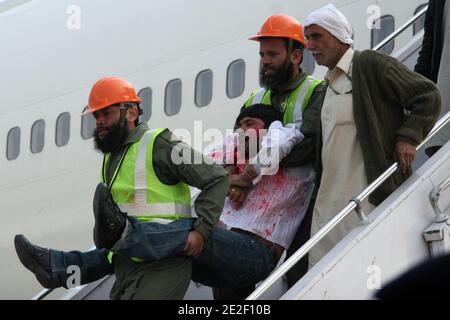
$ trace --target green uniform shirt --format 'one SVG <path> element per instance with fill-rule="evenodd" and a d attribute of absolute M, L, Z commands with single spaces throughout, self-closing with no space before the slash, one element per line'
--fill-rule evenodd
<path fill-rule="evenodd" d="M 323 83 L 316 87 L 303 114 L 303 120 L 301 128 L 301 132 L 304 134 L 305 138 L 302 142 L 294 146 L 289 155 L 280 162 L 280 167 L 294 167 L 312 163 L 315 159 L 316 154 L 315 149 L 316 144 L 315 140 L 318 134 L 320 119 L 320 114 L 323 101 L 323 95 L 325 84 Z M 297 77 L 292 80 L 285 90 L 279 91 L 275 89 L 271 89 L 271 103 L 277 108 L 282 111 L 284 110 L 283 104 L 286 99 L 291 93 L 293 91 L 304 82 L 308 74 L 302 71 Z"/>
<path fill-rule="evenodd" d="M 191 155 L 191 159 L 202 159 L 202 155 L 195 151 L 175 137 L 169 130 L 165 130 L 155 139 L 153 154 L 153 164 L 155 172 L 160 181 L 168 185 L 175 184 L 181 181 L 202 190 L 194 204 L 198 218 L 194 226 L 206 239 L 216 224 L 221 213 L 229 185 L 228 176 L 223 168 L 214 164 L 174 164 L 171 159 L 172 152 L 177 152 L 181 156 L 187 153 Z M 152 262 L 135 263 L 127 257 L 116 255 L 114 259 L 114 271 L 117 278 L 110 295 L 111 299 L 182 299 L 189 286 L 191 276 L 192 258 L 183 256 L 170 258 Z M 128 144 L 138 142 L 148 129 L 147 124 L 141 124 L 130 132 L 126 140 L 120 149 L 111 155 L 109 168 L 106 173 L 106 181 L 110 182 Z"/>
<path fill-rule="evenodd" d="M 162 182 L 169 185 L 173 185 L 181 181 L 202 191 L 196 199 L 194 205 L 198 218 L 194 226 L 203 236 L 206 240 L 209 235 L 216 224 L 222 211 L 229 184 L 227 172 L 218 165 L 205 163 L 197 164 L 174 164 L 171 158 L 172 152 L 178 152 L 181 158 L 183 154 L 191 154 L 191 163 L 196 159 L 203 159 L 203 155 L 194 150 L 174 136 L 169 130 L 165 130 L 156 139 L 154 144 L 153 159 L 153 164 L 156 175 Z M 143 123 L 132 130 L 119 150 L 111 154 L 110 164 L 106 171 L 106 182 L 110 182 L 128 144 L 135 143 L 139 141 L 148 129 L 147 124 Z"/>

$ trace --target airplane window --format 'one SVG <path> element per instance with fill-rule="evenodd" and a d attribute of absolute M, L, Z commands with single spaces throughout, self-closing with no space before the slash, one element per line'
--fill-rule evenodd
<path fill-rule="evenodd" d="M 177 114 L 180 110 L 181 106 L 182 88 L 182 83 L 180 79 L 174 79 L 169 82 L 166 87 L 165 96 L 165 111 L 166 115 L 171 116 Z"/>
<path fill-rule="evenodd" d="M 195 89 L 195 103 L 198 107 L 202 107 L 206 106 L 210 103 L 212 99 L 213 83 L 213 73 L 210 69 L 202 71 L 197 75 Z"/>
<path fill-rule="evenodd" d="M 227 86 L 226 90 L 229 98 L 235 98 L 240 96 L 244 92 L 245 84 L 245 62 L 241 59 L 234 61 L 229 65 L 227 73 Z"/>
<path fill-rule="evenodd" d="M 395 18 L 391 15 L 386 15 L 381 17 L 379 21 L 375 21 L 374 22 L 374 26 L 378 22 L 380 23 L 380 29 L 373 28 L 371 32 L 371 44 L 372 48 L 383 41 L 389 35 L 394 32 L 395 28 Z M 379 50 L 387 54 L 391 54 L 393 52 L 395 44 L 394 40 L 392 40 Z"/>
<path fill-rule="evenodd" d="M 61 147 L 67 145 L 69 141 L 70 135 L 70 113 L 66 112 L 59 115 L 56 122 L 56 128 L 55 141 L 57 146 Z"/>
<path fill-rule="evenodd" d="M 315 61 L 310 51 L 305 49 L 304 51 L 303 58 L 301 65 L 302 70 L 309 74 L 311 74 L 314 72 L 315 68 Z"/>
<path fill-rule="evenodd" d="M 15 160 L 19 156 L 20 148 L 20 143 L 21 131 L 19 127 L 15 127 L 10 130 L 7 137 L 7 159 L 11 161 L 11 160 Z"/>
<path fill-rule="evenodd" d="M 418 19 L 413 25 L 413 35 L 415 35 L 423 29 L 424 29 L 425 19 L 426 16 L 424 15 Z M 427 3 L 421 5 L 415 10 L 414 15 L 416 14 L 424 8 L 427 4 Z"/>
<path fill-rule="evenodd" d="M 44 147 L 45 137 L 45 121 L 41 119 L 41 120 L 36 121 L 33 125 L 31 131 L 31 139 L 30 148 L 32 153 L 41 153 Z"/>
<path fill-rule="evenodd" d="M 144 88 L 139 91 L 138 95 L 142 100 L 140 106 L 143 111 L 143 113 L 140 117 L 140 121 L 143 122 L 147 122 L 151 118 L 152 110 L 152 89 L 147 87 L 148 88 Z"/>
<path fill-rule="evenodd" d="M 95 127 L 95 120 L 91 112 L 88 114 L 82 116 L 81 132 L 82 138 L 86 140 L 92 138 L 94 133 Z M 83 110 L 83 112 L 87 109 L 87 105 Z"/>

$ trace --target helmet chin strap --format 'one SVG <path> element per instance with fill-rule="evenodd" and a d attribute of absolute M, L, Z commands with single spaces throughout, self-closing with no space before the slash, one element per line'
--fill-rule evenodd
<path fill-rule="evenodd" d="M 120 117 L 119 124 L 120 134 L 116 142 L 116 148 L 119 148 L 125 133 L 127 132 L 127 127 L 126 112 L 127 108 L 125 104 L 121 103 L 120 106 Z"/>
<path fill-rule="evenodd" d="M 290 60 L 290 57 L 293 52 L 294 40 L 292 39 L 288 39 L 287 55 L 289 58 Z"/>
<path fill-rule="evenodd" d="M 121 103 L 120 108 L 120 118 L 119 127 L 122 129 L 126 127 L 127 123 L 126 116 L 126 112 L 127 108 L 125 104 Z"/>
<path fill-rule="evenodd" d="M 291 56 L 294 50 L 294 41 L 293 39 L 289 39 L 288 41 L 287 56 L 288 58 L 285 64 L 284 68 L 286 73 L 291 63 Z"/>

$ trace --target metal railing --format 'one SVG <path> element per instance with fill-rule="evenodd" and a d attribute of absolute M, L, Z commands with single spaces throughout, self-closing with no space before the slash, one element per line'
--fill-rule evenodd
<path fill-rule="evenodd" d="M 247 300 L 256 300 L 297 263 L 323 238 L 354 210 L 355 210 L 362 222 L 368 223 L 366 216 L 361 208 L 361 203 L 370 195 L 398 169 L 398 162 L 390 167 L 364 190 L 354 198 L 350 200 L 348 204 L 340 211 L 323 227 L 295 253 L 285 262 L 279 267 L 265 280 L 259 285 L 251 295 L 247 297 Z M 372 49 L 379 50 L 403 32 L 420 18 L 427 12 L 428 6 L 426 6 L 416 14 L 402 26 L 387 37 L 381 42 Z M 427 142 L 441 129 L 450 121 L 450 113 L 447 113 L 444 117 L 440 119 L 424 141 L 416 148 L 418 150 Z"/>
<path fill-rule="evenodd" d="M 263 281 L 249 297 L 247 297 L 247 300 L 256 300 L 299 261 L 321 240 L 348 215 L 354 210 L 356 210 L 362 221 L 366 222 L 367 220 L 360 208 L 360 203 L 370 195 L 398 169 L 398 163 L 395 163 L 390 167 L 357 196 L 353 199 L 330 221 L 312 237 L 293 255 L 270 275 L 267 279 Z M 435 134 L 447 124 L 450 123 L 450 112 L 439 120 L 425 140 L 416 148 L 417 150 L 430 140 Z"/>
<path fill-rule="evenodd" d="M 381 42 L 372 49 L 373 50 L 379 50 L 382 48 L 395 38 L 402 33 L 414 23 L 418 20 L 427 12 L 428 6 L 429 5 L 427 5 L 403 25 L 387 37 Z"/>
<path fill-rule="evenodd" d="M 312 247 L 330 231 L 352 211 L 356 210 L 358 215 L 363 222 L 367 220 L 360 206 L 361 202 L 375 190 L 398 169 L 397 163 L 393 165 L 384 173 L 356 197 L 350 201 L 348 205 L 343 209 L 326 225 L 289 259 L 284 263 L 261 284 L 247 299 L 252 300 L 256 299 L 272 285 L 276 281 L 295 265 L 304 255 L 310 251 Z M 429 6 L 426 6 L 398 29 L 373 48 L 373 50 L 379 50 L 389 43 L 425 14 Z M 55 289 L 44 289 L 31 298 L 33 300 L 41 300 L 50 294 Z M 438 130 L 433 129 L 430 133 L 428 137 L 417 149 L 419 148 L 431 138 Z M 447 122 L 450 122 L 450 114 L 447 114 Z M 270 281 L 270 285 L 264 285 L 265 283 Z M 316 237 L 320 239 L 317 241 L 313 241 Z M 271 281 L 272 278 L 276 278 L 275 280 Z M 445 124 L 439 127 L 442 128 Z"/>
<path fill-rule="evenodd" d="M 41 300 L 45 298 L 47 296 L 52 292 L 55 290 L 53 289 L 44 289 L 31 298 L 31 300 Z"/>
<path fill-rule="evenodd" d="M 450 177 L 443 182 L 432 190 L 429 197 L 430 197 L 430 202 L 434 211 L 435 211 L 436 217 L 435 222 L 437 223 L 441 223 L 447 221 L 450 217 L 446 214 L 445 213 L 446 209 L 442 210 L 439 206 L 439 201 L 441 193 L 450 187 Z"/>

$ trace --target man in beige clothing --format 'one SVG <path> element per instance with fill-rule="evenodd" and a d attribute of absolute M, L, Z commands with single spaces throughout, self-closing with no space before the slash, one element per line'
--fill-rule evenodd
<path fill-rule="evenodd" d="M 435 105 L 440 105 L 439 96 L 434 87 L 424 79 L 403 67 L 400 63 L 391 58 L 372 51 L 357 52 L 352 49 L 352 29 L 347 20 L 333 5 L 328 5 L 308 15 L 304 25 L 308 48 L 312 53 L 317 63 L 329 68 L 325 78 L 328 86 L 325 95 L 321 115 L 321 161 L 323 169 L 313 214 L 311 229 L 312 236 L 334 217 L 334 215 L 381 173 L 383 168 L 389 166 L 386 160 L 398 161 L 404 176 L 393 182 L 393 187 L 387 189 L 390 193 L 407 177 L 416 152 L 415 147 L 431 129 L 438 113 Z M 310 267 L 314 264 L 346 235 L 360 220 L 352 213 L 321 241 L 310 253 Z M 387 92 L 403 84 L 407 86 L 409 82 L 414 87 L 421 88 L 428 96 L 420 99 L 416 97 L 419 93 L 401 87 L 397 100 L 387 97 Z M 377 200 L 365 200 L 362 205 L 364 213 L 369 213 L 389 194 L 385 194 Z M 377 162 L 373 154 L 378 148 L 383 150 L 382 163 L 372 167 L 370 162 Z M 369 65 L 379 65 L 378 69 L 385 68 L 386 76 L 380 72 L 372 72 L 368 70 L 366 60 L 370 61 Z M 409 110 L 414 121 L 407 120 L 404 114 L 404 109 Z M 398 78 L 389 78 L 390 74 L 397 74 Z M 429 117 L 424 120 L 423 115 L 427 113 Z"/>

